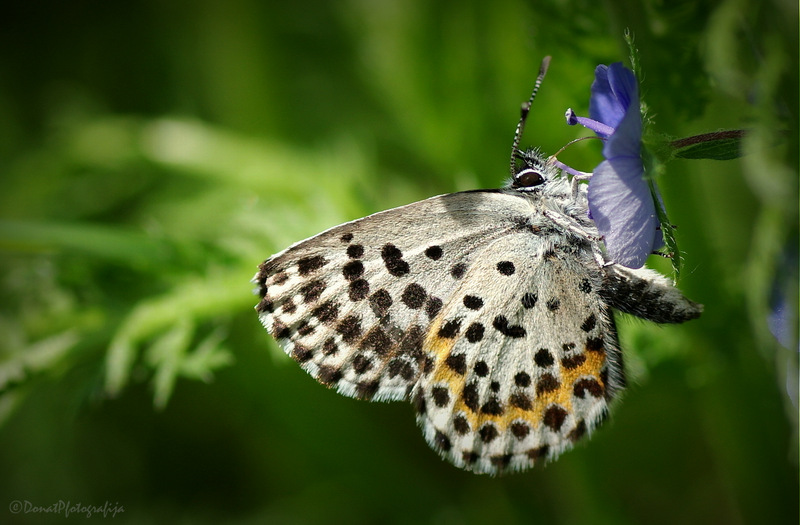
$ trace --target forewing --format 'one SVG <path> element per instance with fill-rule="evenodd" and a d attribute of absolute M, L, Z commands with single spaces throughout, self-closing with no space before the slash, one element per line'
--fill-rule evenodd
<path fill-rule="evenodd" d="M 523 199 L 497 191 L 472 191 L 440 196 L 372 215 L 331 229 L 294 245 L 264 262 L 253 280 L 258 284 L 261 300 L 256 308 L 262 324 L 292 358 L 321 383 L 334 387 L 343 394 L 366 399 L 393 400 L 406 398 L 424 371 L 432 369 L 433 361 L 424 348 L 426 334 L 477 255 L 491 242 L 520 228 L 530 210 L 530 205 Z"/>
<path fill-rule="evenodd" d="M 606 416 L 608 402 L 624 383 L 621 359 L 611 312 L 598 294 L 603 279 L 588 245 L 567 244 L 561 236 L 546 237 L 529 232 L 520 232 L 497 239 L 480 252 L 434 321 L 426 337 L 422 350 L 433 357 L 432 371 L 424 375 L 414 392 L 417 418 L 430 445 L 457 466 L 478 472 L 495 474 L 507 470 L 522 470 L 541 460 L 552 459 L 599 425 Z"/>

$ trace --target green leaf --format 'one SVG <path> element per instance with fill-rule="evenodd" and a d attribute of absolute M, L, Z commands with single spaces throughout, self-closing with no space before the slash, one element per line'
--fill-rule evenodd
<path fill-rule="evenodd" d="M 173 352 L 178 350 L 178 343 L 185 334 L 173 328 L 190 326 L 192 335 L 198 320 L 204 320 L 252 305 L 253 300 L 247 287 L 240 284 L 247 283 L 251 273 L 248 267 L 230 269 L 218 274 L 208 274 L 188 279 L 162 296 L 138 303 L 116 332 L 106 356 L 106 392 L 112 396 L 118 395 L 129 380 L 142 346 L 160 341 L 169 342 Z M 187 344 L 181 351 L 180 358 L 172 364 L 166 357 L 172 357 L 160 344 L 149 350 L 147 366 L 157 370 L 165 363 L 169 362 L 172 369 L 164 369 L 160 378 L 156 378 L 156 405 L 165 402 L 171 392 L 171 375 L 185 372 L 187 376 L 207 377 L 211 366 L 220 367 L 228 363 L 227 358 L 219 347 L 216 335 L 199 344 L 200 353 L 194 357 L 185 370 L 178 368 L 189 348 Z M 163 339 L 169 332 L 174 339 Z"/>
<path fill-rule="evenodd" d="M 188 317 L 182 317 L 173 328 L 154 341 L 147 354 L 148 364 L 155 369 L 154 386 L 154 404 L 157 409 L 164 409 L 174 389 L 181 363 L 191 342 L 195 327 Z"/>
<path fill-rule="evenodd" d="M 675 150 L 675 157 L 689 159 L 699 159 L 730 160 L 742 156 L 741 142 L 745 134 L 745 130 L 729 130 L 704 134 L 673 141 L 671 145 Z"/>
<path fill-rule="evenodd" d="M 81 222 L 0 220 L 0 250 L 22 253 L 45 253 L 55 251 L 86 254 L 90 256 L 127 265 L 136 268 L 153 268 L 199 266 L 205 253 L 197 246 L 156 237 L 132 229 Z"/>
<path fill-rule="evenodd" d="M 24 350 L 5 355 L 0 363 L 0 392 L 4 392 L 15 384 L 21 383 L 31 375 L 55 368 L 66 358 L 69 352 L 80 340 L 80 335 L 77 330 L 67 330 L 58 334 L 27 345 Z"/>
<path fill-rule="evenodd" d="M 222 329 L 219 328 L 214 331 L 198 344 L 195 350 L 188 354 L 182 359 L 178 373 L 182 376 L 188 378 L 201 380 L 207 383 L 213 379 L 213 372 L 218 369 L 226 366 L 230 366 L 235 360 L 233 354 L 221 344 L 226 337 Z"/>

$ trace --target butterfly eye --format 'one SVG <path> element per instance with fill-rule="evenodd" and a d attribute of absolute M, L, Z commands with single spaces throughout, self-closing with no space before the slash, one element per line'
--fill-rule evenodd
<path fill-rule="evenodd" d="M 515 185 L 522 187 L 529 187 L 536 186 L 542 184 L 545 180 L 543 176 L 538 172 L 531 169 L 526 169 L 521 172 L 516 176 Z"/>

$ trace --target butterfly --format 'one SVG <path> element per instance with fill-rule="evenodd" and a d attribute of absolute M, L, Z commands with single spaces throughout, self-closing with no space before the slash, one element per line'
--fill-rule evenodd
<path fill-rule="evenodd" d="M 700 316 L 702 306 L 687 299 L 668 279 L 649 269 L 630 269 L 609 261 L 593 221 L 589 218 L 586 185 L 565 175 L 537 149 L 521 151 L 518 146 L 528 111 L 547 69 L 549 56 L 543 63 L 530 100 L 524 105 L 513 143 L 510 182 L 501 189 L 476 190 L 436 196 L 339 225 L 293 245 L 263 262 L 254 278 L 261 299 L 256 307 L 261 323 L 291 357 L 317 381 L 347 396 L 374 401 L 410 400 L 427 444 L 454 465 L 478 473 L 496 474 L 524 469 L 555 458 L 606 420 L 610 401 L 625 387 L 625 375 L 612 308 L 658 323 L 680 323 Z"/>

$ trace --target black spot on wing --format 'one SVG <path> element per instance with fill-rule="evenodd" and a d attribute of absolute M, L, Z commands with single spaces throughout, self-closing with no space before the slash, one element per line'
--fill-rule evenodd
<path fill-rule="evenodd" d="M 311 273 L 319 269 L 327 263 L 327 260 L 322 256 L 312 256 L 310 257 L 305 257 L 298 260 L 297 264 L 298 268 L 298 272 L 300 276 L 306 276 Z"/>
<path fill-rule="evenodd" d="M 389 308 L 393 303 L 391 296 L 385 289 L 381 289 L 372 294 L 369 300 L 370 307 L 377 318 L 383 318 L 388 312 Z"/>
<path fill-rule="evenodd" d="M 480 297 L 473 295 L 465 295 L 463 299 L 463 303 L 466 308 L 473 310 L 478 310 L 483 307 L 484 302 Z"/>
<path fill-rule="evenodd" d="M 404 261 L 402 251 L 398 249 L 395 245 L 388 243 L 381 248 L 381 256 L 387 270 L 392 276 L 399 277 L 406 275 L 410 272 L 410 267 L 408 263 Z"/>
<path fill-rule="evenodd" d="M 536 305 L 538 298 L 537 294 L 533 293 L 526 293 L 521 297 L 521 302 L 524 308 L 528 309 L 532 308 Z"/>
<path fill-rule="evenodd" d="M 303 301 L 306 303 L 309 303 L 317 301 L 322 293 L 326 288 L 326 286 L 324 282 L 320 280 L 315 280 L 306 284 L 300 289 L 300 293 L 303 297 Z"/>
<path fill-rule="evenodd" d="M 501 261 L 497 263 L 496 267 L 499 273 L 503 275 L 508 276 L 515 274 L 515 265 L 510 261 Z"/>
<path fill-rule="evenodd" d="M 369 283 L 364 279 L 358 279 L 350 283 L 349 288 L 349 299 L 354 302 L 360 301 L 366 298 L 369 294 Z"/>
<path fill-rule="evenodd" d="M 493 321 L 493 327 L 502 334 L 511 338 L 521 338 L 526 336 L 526 330 L 520 325 L 511 325 L 506 317 L 502 315 L 497 315 Z"/>
<path fill-rule="evenodd" d="M 408 308 L 416 310 L 422 307 L 427 298 L 427 294 L 424 288 L 417 283 L 409 283 L 404 290 L 401 296 L 401 300 Z"/>
<path fill-rule="evenodd" d="M 432 260 L 436 261 L 440 259 L 443 255 L 443 251 L 441 247 L 437 245 L 432 245 L 425 250 L 425 255 Z"/>
<path fill-rule="evenodd" d="M 347 247 L 347 255 L 352 259 L 358 259 L 364 256 L 364 249 L 363 245 L 358 244 L 354 244 Z"/>
<path fill-rule="evenodd" d="M 443 338 L 454 338 L 459 333 L 461 324 L 461 318 L 457 318 L 448 321 L 443 324 L 439 330 L 438 337 Z"/>
<path fill-rule="evenodd" d="M 460 279 L 465 273 L 468 266 L 464 263 L 457 263 L 451 267 L 450 273 L 452 277 L 456 279 Z"/>
<path fill-rule="evenodd" d="M 474 343 L 478 342 L 482 340 L 484 336 L 485 330 L 484 326 L 480 322 L 475 322 L 470 324 L 465 333 L 466 338 L 470 343 Z"/>
<path fill-rule="evenodd" d="M 359 260 L 352 260 L 344 265 L 342 273 L 346 280 L 351 281 L 361 278 L 364 273 L 364 267 L 363 263 Z"/>

